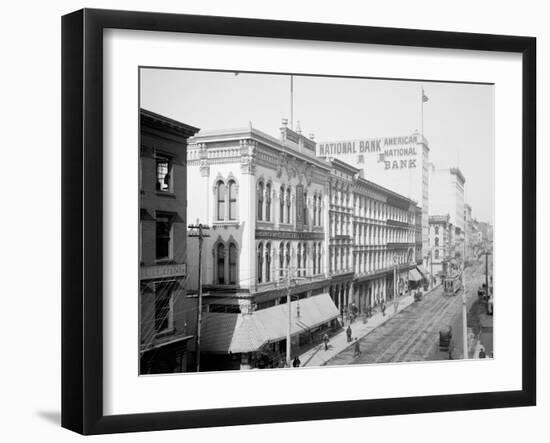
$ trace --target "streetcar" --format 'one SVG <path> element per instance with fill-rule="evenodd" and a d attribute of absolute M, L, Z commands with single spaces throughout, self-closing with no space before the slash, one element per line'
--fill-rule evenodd
<path fill-rule="evenodd" d="M 444 294 L 446 295 L 453 296 L 457 294 L 462 288 L 462 275 L 460 272 L 453 275 L 448 276 L 444 278 L 443 283 Z"/>

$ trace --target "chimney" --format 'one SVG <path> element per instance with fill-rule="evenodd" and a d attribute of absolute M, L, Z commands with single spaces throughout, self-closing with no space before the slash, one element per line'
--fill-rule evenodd
<path fill-rule="evenodd" d="M 314 133 L 310 133 L 309 135 L 309 139 L 313 141 L 315 140 L 315 135 Z"/>

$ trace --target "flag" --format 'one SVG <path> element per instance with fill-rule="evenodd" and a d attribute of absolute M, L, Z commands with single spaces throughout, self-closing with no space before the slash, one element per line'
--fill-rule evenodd
<path fill-rule="evenodd" d="M 423 88 L 422 91 L 422 102 L 424 103 L 428 101 L 429 99 L 425 94 Z"/>

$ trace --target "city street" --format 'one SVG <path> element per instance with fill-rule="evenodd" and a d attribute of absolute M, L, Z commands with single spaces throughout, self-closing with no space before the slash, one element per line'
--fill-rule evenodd
<path fill-rule="evenodd" d="M 439 287 L 420 302 L 412 304 L 375 329 L 360 340 L 361 355 L 354 356 L 354 346 L 349 347 L 328 361 L 326 365 L 339 365 L 396 362 L 435 360 L 449 359 L 449 352 L 441 352 L 438 347 L 439 331 L 452 326 L 454 347 L 452 353 L 454 359 L 462 358 L 462 335 L 461 324 L 462 298 L 460 294 L 453 297 L 443 295 L 443 287 Z M 468 311 L 477 299 L 477 289 L 485 280 L 485 268 L 480 262 L 466 269 L 466 290 Z M 469 347 L 476 344 L 470 342 Z"/>

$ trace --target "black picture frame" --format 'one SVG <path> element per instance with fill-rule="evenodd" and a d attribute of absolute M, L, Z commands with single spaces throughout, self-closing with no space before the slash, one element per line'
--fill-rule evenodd
<path fill-rule="evenodd" d="M 83 9 L 62 17 L 62 426 L 83 434 L 95 434 L 329 419 L 536 405 L 536 38 L 525 37 L 370 27 L 207 16 Z M 103 213 L 102 209 L 103 119 L 103 31 L 107 28 L 323 41 L 518 53 L 522 55 L 522 160 L 522 222 L 522 388 L 516 391 L 494 392 L 300 404 L 291 404 L 107 416 L 103 413 L 103 333 L 102 267 L 103 263 Z"/>

